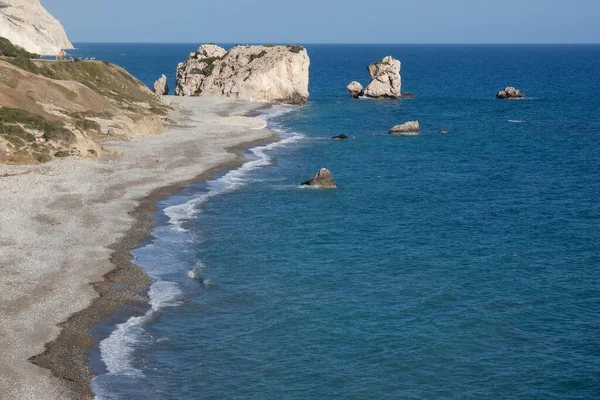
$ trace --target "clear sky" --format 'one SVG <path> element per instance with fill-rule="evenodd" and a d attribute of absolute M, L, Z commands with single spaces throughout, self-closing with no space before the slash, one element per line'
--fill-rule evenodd
<path fill-rule="evenodd" d="M 297 0 L 212 0 L 42 0 L 42 4 L 62 22 L 72 42 L 195 42 L 248 43 L 600 43 L 600 0 Z"/>

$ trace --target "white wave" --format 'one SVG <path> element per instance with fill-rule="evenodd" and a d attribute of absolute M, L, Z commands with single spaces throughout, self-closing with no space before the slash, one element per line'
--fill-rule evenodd
<path fill-rule="evenodd" d="M 131 364 L 132 358 L 132 354 L 137 344 L 144 341 L 147 334 L 143 327 L 153 316 L 156 312 L 166 307 L 179 305 L 177 300 L 180 296 L 181 292 L 178 286 L 175 282 L 157 281 L 150 286 L 149 295 L 151 308 L 144 316 L 133 317 L 129 318 L 125 323 L 119 324 L 109 337 L 100 342 L 99 346 L 101 354 L 101 358 L 106 367 L 109 375 L 121 375 L 138 377 L 143 376 L 142 372 Z"/>
<path fill-rule="evenodd" d="M 217 180 L 208 182 L 209 192 L 201 195 L 185 203 L 168 207 L 164 209 L 165 215 L 169 218 L 169 222 L 174 230 L 179 231 L 186 231 L 181 224 L 197 215 L 200 210 L 200 206 L 209 199 L 217 195 L 231 191 L 250 182 L 247 176 L 250 171 L 270 165 L 273 159 L 266 153 L 277 148 L 286 146 L 299 141 L 305 138 L 303 134 L 295 133 L 288 134 L 282 129 L 272 126 L 269 128 L 283 136 L 287 136 L 280 141 L 249 149 L 254 158 L 243 164 L 240 168 L 230 171 Z M 270 119 L 276 116 L 280 116 L 295 109 L 293 106 L 277 106 L 275 112 L 270 109 L 270 114 L 263 118 Z"/>
<path fill-rule="evenodd" d="M 513 123 L 524 123 L 527 121 L 523 120 L 508 120 L 508 122 Z"/>

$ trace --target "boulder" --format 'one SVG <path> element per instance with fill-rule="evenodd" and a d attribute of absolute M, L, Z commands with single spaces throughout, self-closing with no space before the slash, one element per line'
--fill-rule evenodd
<path fill-rule="evenodd" d="M 394 127 L 389 131 L 389 134 L 394 135 L 418 135 L 420 131 L 420 126 L 418 121 L 409 121 L 405 123 Z"/>
<path fill-rule="evenodd" d="M 339 139 L 344 140 L 349 138 L 348 136 L 344 134 L 339 134 L 341 135 L 333 136 L 333 139 Z"/>
<path fill-rule="evenodd" d="M 309 180 L 302 182 L 302 186 L 315 186 L 323 188 L 337 188 L 336 184 L 330 171 L 326 168 L 322 168 L 314 177 Z"/>
<path fill-rule="evenodd" d="M 401 97 L 401 78 L 400 74 L 401 66 L 401 62 L 390 56 L 387 56 L 380 61 L 372 64 L 367 67 L 371 77 L 371 82 L 367 87 L 365 91 L 366 96 L 374 98 L 397 98 Z"/>
<path fill-rule="evenodd" d="M 176 87 L 176 95 L 187 96 L 199 96 L 220 95 L 242 100 L 299 104 L 305 104 L 309 96 L 308 88 L 310 59 L 304 47 L 298 46 L 237 46 L 228 51 L 216 45 L 211 44 L 201 46 L 197 52 L 190 54 L 186 61 L 179 64 L 177 68 Z"/>
<path fill-rule="evenodd" d="M 499 91 L 495 96 L 499 99 L 519 99 L 524 97 L 524 94 L 519 90 L 513 87 L 507 87 L 504 89 Z"/>
<path fill-rule="evenodd" d="M 359 82 L 355 81 L 353 81 L 347 86 L 347 90 L 348 90 L 351 97 L 352 98 L 359 98 L 359 97 L 364 95 L 364 92 L 363 87 Z"/>
<path fill-rule="evenodd" d="M 167 78 L 164 74 L 154 83 L 153 87 L 154 89 L 154 93 L 159 96 L 164 95 L 168 95 L 169 93 L 169 88 L 167 80 Z"/>

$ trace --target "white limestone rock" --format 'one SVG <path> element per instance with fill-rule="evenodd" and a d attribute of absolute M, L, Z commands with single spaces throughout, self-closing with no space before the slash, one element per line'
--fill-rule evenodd
<path fill-rule="evenodd" d="M 420 133 L 420 126 L 419 121 L 409 121 L 405 123 L 394 127 L 389 131 L 389 134 L 394 135 L 404 135 L 408 136 L 417 135 Z"/>
<path fill-rule="evenodd" d="M 352 98 L 358 98 L 364 94 L 363 86 L 358 82 L 357 81 L 353 81 L 347 86 L 347 90 L 348 90 L 351 97 Z"/>
<path fill-rule="evenodd" d="M 164 74 L 153 84 L 154 93 L 158 96 L 164 95 L 168 95 L 169 93 L 169 88 L 167 78 Z"/>
<path fill-rule="evenodd" d="M 177 70 L 176 95 L 186 96 L 201 95 L 221 95 L 233 98 L 252 101 L 275 102 L 302 104 L 306 102 L 309 96 L 308 87 L 310 61 L 306 50 L 299 46 L 237 46 L 228 51 L 215 45 L 203 45 L 196 53 L 192 53 L 185 62 L 179 64 Z"/>
<path fill-rule="evenodd" d="M 507 87 L 504 89 L 499 91 L 495 96 L 499 99 L 520 99 L 524 97 L 524 95 L 520 90 L 513 87 Z"/>
<path fill-rule="evenodd" d="M 401 65 L 400 61 L 395 59 L 391 56 L 387 56 L 380 61 L 372 64 L 368 66 L 368 70 L 371 76 L 371 82 L 367 87 L 365 91 L 366 96 L 374 98 L 401 98 L 401 77 L 400 75 Z"/>
<path fill-rule="evenodd" d="M 43 55 L 56 55 L 62 50 L 73 49 L 73 46 L 68 39 L 64 29 L 60 22 L 56 19 L 41 5 L 40 0 L 0 0 L 0 36 L 5 38 L 15 45 L 19 46 L 32 53 Z"/>

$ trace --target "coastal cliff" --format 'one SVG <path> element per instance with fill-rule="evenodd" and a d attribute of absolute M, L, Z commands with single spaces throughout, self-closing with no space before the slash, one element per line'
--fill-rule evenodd
<path fill-rule="evenodd" d="M 309 95 L 308 89 L 310 61 L 306 49 L 300 46 L 237 46 L 228 51 L 214 44 L 202 45 L 197 52 L 190 54 L 186 61 L 179 64 L 177 69 L 176 94 L 181 96 L 220 95 L 242 100 L 302 104 L 307 102 Z"/>
<path fill-rule="evenodd" d="M 49 61 L 34 59 L 34 55 L 11 45 L 6 39 L 0 38 L 0 163 L 23 164 L 45 162 L 55 157 L 80 156 L 96 157 L 109 150 L 101 145 L 105 140 L 120 140 L 152 133 L 158 133 L 164 130 L 163 122 L 169 109 L 148 88 L 122 68 L 107 62 L 95 61 Z"/>
<path fill-rule="evenodd" d="M 0 37 L 6 38 L 16 45 L 30 52 L 42 55 L 56 55 L 61 49 L 72 49 L 73 46 L 68 39 L 64 29 L 60 22 L 55 18 L 41 5 L 40 0 L 0 0 Z"/>

